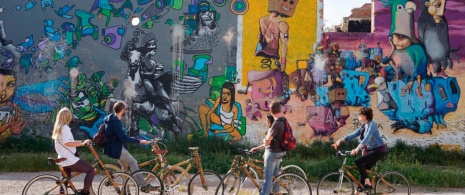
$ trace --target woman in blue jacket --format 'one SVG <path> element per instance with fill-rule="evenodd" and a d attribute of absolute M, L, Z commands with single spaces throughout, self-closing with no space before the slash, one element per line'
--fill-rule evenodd
<path fill-rule="evenodd" d="M 332 145 L 337 151 L 337 149 L 341 142 L 347 142 L 357 137 L 360 137 L 361 142 L 356 148 L 351 151 L 351 155 L 355 155 L 358 154 L 359 150 L 363 148 L 362 156 L 356 159 L 355 163 L 359 170 L 361 176 L 359 181 L 364 185 L 364 189 L 359 188 L 355 195 L 358 195 L 360 191 L 368 190 L 372 189 L 371 183 L 366 170 L 369 169 L 376 164 L 376 162 L 380 160 L 386 156 L 388 152 L 387 147 L 381 137 L 376 123 L 372 120 L 373 118 L 373 112 L 371 108 L 361 108 L 359 115 L 359 120 L 362 124 L 360 128 L 346 136 L 340 139 Z"/>

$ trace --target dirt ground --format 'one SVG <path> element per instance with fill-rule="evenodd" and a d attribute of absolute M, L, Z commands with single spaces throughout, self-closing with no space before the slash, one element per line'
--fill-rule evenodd
<path fill-rule="evenodd" d="M 30 179 L 41 174 L 45 174 L 45 173 L 59 176 L 59 172 L 44 172 L 24 173 L 20 173 L 15 172 L 11 173 L 0 173 L 0 194 L 5 195 L 17 195 L 21 194 L 23 188 Z M 460 189 L 450 188 L 430 188 L 418 186 L 412 186 L 412 194 L 419 195 L 434 195 L 438 194 L 457 195 L 465 195 L 465 188 Z M 80 176 L 75 180 L 78 188 L 82 188 L 83 176 Z M 94 180 L 96 184 L 104 178 L 98 174 Z M 316 194 L 316 183 L 311 183 L 313 193 L 311 194 Z"/>

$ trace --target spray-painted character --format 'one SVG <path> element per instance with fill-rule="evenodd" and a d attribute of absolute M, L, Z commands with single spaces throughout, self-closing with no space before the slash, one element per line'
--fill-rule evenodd
<path fill-rule="evenodd" d="M 416 10 L 416 4 L 407 0 L 380 0 L 384 2 L 383 6 L 392 6 L 391 11 L 392 17 L 389 41 L 391 45 L 392 49 L 387 58 L 383 59 L 383 64 L 390 62 L 396 68 L 398 78 L 406 81 L 407 82 L 406 86 L 402 88 L 402 95 L 412 91 L 412 87 L 415 80 L 418 82 L 416 93 L 419 97 L 423 97 L 421 86 L 421 79 L 427 77 L 427 57 L 424 48 L 419 43 L 418 39 L 415 37 L 413 12 Z"/>
<path fill-rule="evenodd" d="M 13 97 L 16 91 L 16 79 L 11 69 L 0 69 L 0 142 L 4 141 L 9 137 L 13 135 L 20 135 L 27 123 L 22 117 L 21 110 L 18 104 L 13 102 Z"/>
<path fill-rule="evenodd" d="M 449 43 L 448 24 L 446 18 L 444 17 L 445 7 L 446 0 L 421 0 L 420 2 L 422 7 L 418 21 L 418 33 L 420 41 L 424 45 L 429 61 L 433 66 L 433 72 L 437 74 L 438 76 L 447 77 L 447 75 L 444 70 L 448 67 L 451 68 L 453 67 L 453 63 L 450 57 L 454 57 L 459 63 L 458 57 L 452 52 L 459 50 L 457 49 L 451 49 Z"/>
<path fill-rule="evenodd" d="M 286 66 L 286 60 L 288 48 L 289 31 L 289 27 L 288 23 L 283 20 L 279 18 L 279 16 L 286 17 L 292 17 L 298 4 L 299 0 L 269 0 L 268 10 L 271 14 L 267 16 L 261 18 L 259 22 L 260 26 L 260 32 L 258 36 L 259 40 L 256 50 L 255 55 L 278 60 L 279 58 L 281 63 L 275 63 L 280 67 L 278 67 L 281 72 L 285 72 Z M 281 57 L 279 51 L 279 46 L 281 43 Z"/>

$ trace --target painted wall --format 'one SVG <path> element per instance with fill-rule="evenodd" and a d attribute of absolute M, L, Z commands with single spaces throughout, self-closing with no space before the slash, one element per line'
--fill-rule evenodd
<path fill-rule="evenodd" d="M 130 108 L 123 120 L 130 135 L 148 138 L 183 136 L 193 139 L 199 136 L 219 136 L 227 140 L 260 142 L 266 131 L 266 116 L 270 101 L 280 101 L 300 143 L 308 143 L 320 139 L 339 138 L 359 127 L 356 113 L 362 107 L 372 107 L 380 129 L 390 145 L 397 140 L 419 145 L 440 144 L 465 147 L 464 123 L 460 116 L 465 109 L 461 94 L 463 67 L 460 62 L 465 58 L 463 31 L 465 4 L 458 0 L 446 0 L 443 19 L 420 13 L 426 2 L 398 0 L 375 2 L 375 33 L 321 34 L 323 1 L 275 0 L 192 1 L 170 0 L 115 0 L 71 1 L 36 0 L 21 3 L 10 1 L 0 3 L 1 54 L 0 59 L 0 141 L 30 135 L 49 137 L 57 110 L 64 106 L 71 107 L 75 117 L 71 125 L 75 135 L 81 137 L 93 136 L 116 100 L 125 100 Z M 391 50 L 390 37 L 403 43 L 406 48 Z M 134 15 L 142 20 L 136 27 L 129 24 Z M 417 10 L 409 9 L 413 2 Z"/>

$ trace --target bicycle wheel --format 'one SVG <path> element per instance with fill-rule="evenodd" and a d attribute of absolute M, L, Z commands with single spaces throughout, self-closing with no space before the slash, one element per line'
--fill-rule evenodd
<path fill-rule="evenodd" d="M 116 172 L 111 174 L 111 179 L 107 176 L 101 181 L 98 190 L 98 195 L 119 194 L 125 194 L 138 195 L 139 193 L 139 187 L 136 181 L 129 174 L 122 172 Z M 110 181 L 113 181 L 116 185 L 117 186 L 113 186 L 112 182 Z"/>
<path fill-rule="evenodd" d="M 391 171 L 382 174 L 382 178 L 386 181 L 384 183 L 381 178 L 377 180 L 377 181 L 374 188 L 375 193 L 388 194 L 406 194 L 410 195 L 410 186 L 408 181 L 406 177 L 400 173 L 395 171 Z"/>
<path fill-rule="evenodd" d="M 156 174 L 149 170 L 139 170 L 135 172 L 130 175 L 134 178 L 135 178 L 139 177 L 144 178 L 144 184 L 140 184 L 141 194 L 160 194 L 164 191 L 164 187 L 161 181 L 161 180 Z"/>
<path fill-rule="evenodd" d="M 161 178 L 164 185 L 164 190 L 169 193 L 176 194 L 183 194 L 187 193 L 188 184 L 191 178 L 189 173 L 186 172 L 186 175 L 182 175 L 185 171 L 186 170 L 181 167 L 170 167 L 169 170 L 165 171 L 161 174 Z M 181 177 L 176 185 L 174 185 L 175 181 L 180 177 Z"/>
<path fill-rule="evenodd" d="M 281 173 L 294 173 L 298 174 L 302 176 L 306 179 L 307 179 L 306 174 L 299 166 L 295 165 L 288 165 L 282 168 L 281 169 Z"/>
<path fill-rule="evenodd" d="M 302 176 L 298 174 L 294 173 L 283 173 L 279 175 L 273 180 L 272 189 L 272 194 L 293 194 L 310 195 L 312 194 L 311 187 L 306 179 Z"/>
<path fill-rule="evenodd" d="M 246 176 L 245 172 L 239 171 L 241 172 L 231 172 L 226 175 L 222 180 L 220 184 L 217 186 L 216 193 L 214 194 L 224 195 L 228 195 L 232 194 L 236 195 L 241 194 L 246 194 L 255 195 L 259 194 L 259 189 L 255 186 L 250 178 Z M 257 173 L 253 169 L 249 169 L 250 174 L 260 187 L 259 180 Z"/>
<path fill-rule="evenodd" d="M 340 194 L 345 195 L 350 195 L 354 194 L 354 186 L 350 179 L 345 175 L 342 176 L 341 173 L 337 172 L 333 172 L 326 175 L 322 177 L 322 178 L 319 182 L 317 188 L 317 195 L 337 194 L 340 195 Z"/>
<path fill-rule="evenodd" d="M 201 195 L 212 194 L 216 191 L 217 186 L 221 184 L 221 177 L 216 172 L 208 170 L 204 170 L 203 173 L 203 179 L 200 173 L 201 172 L 199 172 L 194 175 L 189 182 L 188 187 L 188 194 L 191 195 L 195 194 L 197 195 Z M 206 182 L 202 183 L 202 181 L 203 180 Z"/>
<path fill-rule="evenodd" d="M 122 172 L 121 167 L 118 166 L 113 164 L 104 164 L 104 169 L 105 169 L 111 174 L 115 172 Z M 93 195 L 97 195 L 97 191 L 99 186 L 99 183 L 97 182 L 93 182 L 90 190 L 90 194 Z M 97 175 L 105 175 L 105 174 L 104 170 L 100 169 L 96 174 Z M 94 190 L 95 188 L 95 192 Z"/>
<path fill-rule="evenodd" d="M 42 194 L 67 194 L 67 190 L 65 186 L 65 185 L 60 183 L 61 181 L 59 177 L 52 175 L 46 174 L 44 175 L 40 175 L 30 180 L 25 186 L 23 190 L 22 195 Z M 60 193 L 60 189 L 62 189 L 62 192 Z"/>

